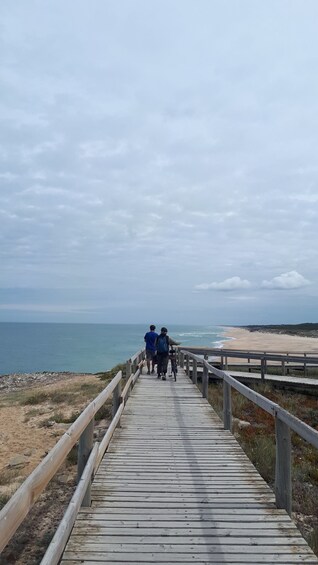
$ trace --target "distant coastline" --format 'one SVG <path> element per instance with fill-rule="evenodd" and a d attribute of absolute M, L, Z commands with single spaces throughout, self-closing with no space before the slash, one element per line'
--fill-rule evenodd
<path fill-rule="evenodd" d="M 318 323 L 302 323 L 300 324 L 290 324 L 268 325 L 255 325 L 239 326 L 240 328 L 248 330 L 250 332 L 257 332 L 279 334 L 284 334 L 293 336 L 304 337 L 318 338 Z"/>
<path fill-rule="evenodd" d="M 304 352 L 318 353 L 318 336 L 314 328 L 308 329 L 308 324 L 300 324 L 298 325 L 265 325 L 226 327 L 225 337 L 229 340 L 223 345 L 224 349 L 233 349 L 275 352 L 294 353 L 306 353 Z M 317 324 L 309 324 L 313 327 Z"/>

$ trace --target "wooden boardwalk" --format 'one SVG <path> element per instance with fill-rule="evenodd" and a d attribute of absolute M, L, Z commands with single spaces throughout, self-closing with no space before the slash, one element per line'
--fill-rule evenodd
<path fill-rule="evenodd" d="M 93 483 L 91 508 L 81 510 L 61 561 L 63 565 L 114 563 L 136 565 L 140 563 L 189 564 L 231 563 L 236 564 L 278 563 L 282 564 L 309 563 L 318 565 L 318 561 L 285 511 L 276 509 L 274 494 L 259 475 L 230 432 L 224 430 L 222 422 L 191 381 L 180 371 L 176 384 L 172 379 L 162 382 L 151 376 L 141 376 L 128 401 L 121 420 L 121 428 L 117 429 Z"/>
<path fill-rule="evenodd" d="M 285 375 L 274 375 L 269 373 L 265 373 L 263 382 L 282 387 L 286 387 L 297 390 L 312 391 L 318 390 L 318 379 L 313 377 L 309 377 Z M 252 383 L 258 383 L 262 382 L 261 374 L 254 372 L 230 370 L 226 369 L 224 373 L 231 376 L 245 384 Z M 220 380 L 211 374 L 209 376 L 209 380 Z M 200 368 L 196 374 L 202 378 L 202 371 Z M 192 373 L 191 368 L 190 370 L 190 376 Z"/>
<path fill-rule="evenodd" d="M 288 375 L 274 375 L 265 373 L 264 378 L 264 382 L 272 384 L 278 386 L 285 386 L 294 389 L 304 390 L 308 391 L 312 390 L 313 391 L 318 389 L 318 379 L 309 377 L 299 377 Z M 229 375 L 242 382 L 248 384 L 248 382 L 260 382 L 262 381 L 260 373 L 247 372 L 239 371 L 225 370 L 224 372 Z"/>

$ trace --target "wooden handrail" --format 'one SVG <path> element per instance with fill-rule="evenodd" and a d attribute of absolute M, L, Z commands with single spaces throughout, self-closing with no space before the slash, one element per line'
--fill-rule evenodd
<path fill-rule="evenodd" d="M 68 454 L 99 409 L 111 395 L 113 391 L 120 381 L 122 377 L 122 372 L 120 371 L 105 388 L 86 408 L 70 427 L 63 435 L 54 447 L 21 485 L 0 512 L 0 553 L 13 535 L 26 516 L 33 505 L 62 464 Z"/>
<path fill-rule="evenodd" d="M 231 400 L 230 389 L 231 387 L 235 389 L 258 406 L 272 414 L 275 419 L 276 425 L 276 457 L 275 486 L 276 502 L 278 507 L 286 509 L 289 514 L 291 514 L 292 499 L 291 474 L 291 449 L 290 430 L 294 431 L 313 446 L 318 448 L 318 431 L 299 419 L 277 404 L 251 389 L 223 371 L 213 366 L 201 357 L 183 349 L 179 352 L 188 359 L 191 357 L 197 365 L 199 362 L 203 367 L 202 395 L 207 399 L 207 393 L 208 373 L 210 372 L 223 381 L 224 388 L 223 405 L 223 420 L 225 429 L 231 429 Z"/>
<path fill-rule="evenodd" d="M 305 363 L 318 364 L 318 353 L 316 354 L 305 353 L 301 355 L 290 353 L 279 353 L 259 351 L 252 350 L 254 351 L 232 350 L 213 348 L 191 347 L 186 350 L 193 354 L 202 355 L 207 354 L 211 356 L 221 357 L 221 356 L 225 357 L 260 360 L 265 358 L 267 361 L 290 362 L 303 364 Z"/>
<path fill-rule="evenodd" d="M 3 550 L 38 498 L 62 464 L 74 445 L 88 428 L 93 420 L 96 413 L 110 397 L 113 393 L 113 404 L 115 401 L 115 413 L 108 429 L 99 447 L 94 447 L 94 456 L 90 455 L 84 468 L 83 473 L 79 478 L 79 485 L 90 485 L 87 477 L 93 462 L 93 469 L 96 471 L 108 446 L 115 429 L 118 424 L 131 388 L 141 373 L 145 354 L 144 350 L 140 350 L 128 360 L 129 368 L 133 364 L 137 364 L 137 369 L 129 378 L 122 393 L 120 393 L 120 385 L 122 378 L 122 371 L 119 371 L 109 384 L 105 388 L 84 410 L 64 434 L 44 459 L 21 485 L 0 512 L 0 552 Z M 74 511 L 74 499 L 71 503 L 72 508 L 70 512 L 73 517 Z M 85 494 L 80 490 L 79 498 L 83 500 Z M 42 563 L 51 563 L 49 560 Z M 65 515 L 61 524 L 65 521 Z"/>
<path fill-rule="evenodd" d="M 85 495 L 88 486 L 91 481 L 99 449 L 98 448 L 98 443 L 95 443 L 88 460 L 83 473 L 78 484 L 67 509 L 58 527 L 52 540 L 49 545 L 43 558 L 41 561 L 41 565 L 57 565 L 67 542 L 83 499 Z"/>

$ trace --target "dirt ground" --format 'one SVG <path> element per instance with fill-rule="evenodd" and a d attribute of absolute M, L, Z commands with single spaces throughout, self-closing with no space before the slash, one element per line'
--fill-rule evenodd
<path fill-rule="evenodd" d="M 63 415 L 63 420 L 72 416 L 72 412 L 81 410 L 106 386 L 96 375 L 56 374 L 0 376 L 0 502 L 2 507 L 25 479 L 42 460 L 71 424 L 55 422 L 54 418 Z M 12 540 L 0 556 L 1 565 L 12 563 L 19 565 L 35 565 L 39 563 L 49 542 L 52 537 L 76 486 L 76 466 L 70 458 L 49 484 L 29 514 L 27 519 L 20 527 Z M 54 403 L 54 399 L 58 399 L 58 403 Z M 69 402 L 70 394 L 73 401 Z"/>

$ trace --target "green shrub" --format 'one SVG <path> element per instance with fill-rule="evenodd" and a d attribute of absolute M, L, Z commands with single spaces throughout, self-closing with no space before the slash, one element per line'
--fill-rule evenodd
<path fill-rule="evenodd" d="M 53 404 L 66 403 L 73 397 L 73 393 L 64 391 L 58 391 L 53 391 L 49 393 L 49 399 Z"/>
<path fill-rule="evenodd" d="M 312 531 L 309 535 L 308 539 L 308 543 L 309 545 L 315 553 L 317 556 L 318 554 L 318 526 L 315 526 Z"/>
<path fill-rule="evenodd" d="M 105 381 L 111 381 L 121 369 L 123 372 L 123 376 L 125 376 L 126 365 L 124 364 L 119 364 L 117 365 L 111 369 L 109 371 L 96 373 L 96 375 L 100 380 Z"/>
<path fill-rule="evenodd" d="M 78 455 L 78 448 L 75 444 L 75 446 L 73 446 L 71 450 L 68 454 L 66 460 L 67 465 L 71 466 L 76 465 L 77 465 Z"/>
<path fill-rule="evenodd" d="M 5 506 L 8 501 L 9 501 L 10 497 L 9 495 L 3 494 L 0 493 L 0 510 Z"/>
<path fill-rule="evenodd" d="M 0 474 L 0 484 L 1 486 L 8 485 L 20 474 L 20 470 L 16 469 L 3 469 Z"/>
<path fill-rule="evenodd" d="M 23 405 L 35 405 L 40 404 L 47 401 L 48 399 L 48 394 L 44 392 L 40 391 L 29 396 L 21 401 L 22 406 Z"/>
<path fill-rule="evenodd" d="M 104 404 L 97 412 L 95 416 L 95 420 L 98 421 L 106 419 L 111 419 L 112 413 L 112 408 L 111 404 Z"/>

